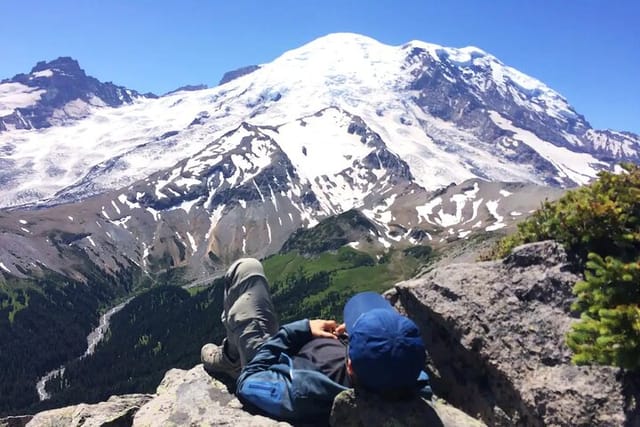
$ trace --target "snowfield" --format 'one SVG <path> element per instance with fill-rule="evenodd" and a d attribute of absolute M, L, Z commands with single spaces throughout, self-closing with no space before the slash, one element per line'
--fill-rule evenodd
<path fill-rule="evenodd" d="M 89 103 L 69 104 L 53 118 L 55 126 L 37 130 L 10 130 L 0 133 L 0 163 L 3 168 L 0 207 L 81 199 L 107 190 L 124 187 L 196 154 L 245 122 L 262 128 L 282 149 L 305 180 L 318 189 L 333 188 L 329 203 L 338 211 L 353 203 L 353 198 L 362 196 L 348 193 L 355 184 L 341 183 L 338 174 L 372 151 L 356 134 L 350 133 L 347 115 L 360 117 L 368 127 L 379 136 L 389 150 L 408 164 L 415 182 L 427 190 L 435 190 L 451 183 L 479 177 L 490 180 L 546 183 L 535 168 L 507 161 L 486 149 L 486 143 L 471 131 L 430 115 L 415 103 L 416 93 L 408 88 L 422 64 L 410 56 L 415 49 L 423 49 L 435 62 L 453 65 L 462 70 L 460 79 L 474 91 L 482 91 L 495 86 L 499 92 L 538 114 L 545 114 L 562 121 L 578 116 L 563 98 L 539 81 L 503 64 L 495 57 L 477 48 L 454 49 L 418 41 L 399 46 L 387 46 L 365 36 L 341 33 L 326 36 L 286 53 L 251 73 L 212 89 L 179 92 L 156 99 L 137 98 L 132 104 L 114 108 L 104 106 L 99 99 Z M 523 142 L 558 169 L 558 185 L 564 185 L 563 177 L 576 184 L 586 183 L 606 164 L 587 153 L 578 153 L 541 139 L 531 132 L 520 128 L 496 111 L 487 111 L 495 125 L 511 134 L 511 150 Z M 37 102 L 44 92 L 18 83 L 0 84 L 0 117 Z M 220 155 L 239 146 L 241 137 L 218 144 Z M 166 194 L 163 182 L 156 187 L 157 195 Z M 623 147 L 629 153 L 636 147 L 632 141 Z M 37 77 L 48 77 L 50 70 L 37 72 Z M 266 166 L 256 158 L 253 165 L 258 168 Z M 478 67 L 490 71 L 484 74 L 475 71 Z"/>

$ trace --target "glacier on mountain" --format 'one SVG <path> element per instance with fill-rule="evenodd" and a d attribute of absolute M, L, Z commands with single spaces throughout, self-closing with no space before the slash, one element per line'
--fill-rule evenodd
<path fill-rule="evenodd" d="M 215 88 L 173 93 L 157 99 L 140 97 L 116 107 L 83 101 L 81 107 L 60 107 L 64 122 L 44 129 L 16 129 L 0 132 L 0 161 L 5 169 L 1 174 L 0 207 L 74 201 L 117 188 L 123 188 L 190 157 L 245 122 L 258 127 L 280 147 L 328 211 L 340 212 L 353 206 L 363 194 L 353 186 L 367 187 L 363 182 L 343 182 L 339 170 L 346 170 L 375 149 L 357 142 L 357 134 L 343 134 L 346 117 L 357 117 L 373 132 L 389 152 L 406 162 L 415 183 L 430 191 L 452 183 L 474 178 L 502 181 L 519 181 L 564 187 L 586 183 L 601 169 L 613 168 L 614 159 L 637 159 L 640 145 L 637 135 L 595 131 L 562 97 L 541 82 L 507 66 L 488 53 L 473 47 L 455 49 L 414 40 L 401 46 L 387 46 L 365 36 L 340 32 L 312 41 Z M 0 104 L 12 106 L 2 94 L 17 83 L 1 83 Z M 51 78 L 44 63 L 30 77 Z M 168 197 L 161 182 L 154 188 L 159 198 Z M 235 146 L 219 144 L 219 155 Z M 328 108 L 343 112 L 343 116 L 324 113 Z M 28 93 L 35 100 L 38 89 Z M 267 166 L 256 162 L 255 169 Z"/>

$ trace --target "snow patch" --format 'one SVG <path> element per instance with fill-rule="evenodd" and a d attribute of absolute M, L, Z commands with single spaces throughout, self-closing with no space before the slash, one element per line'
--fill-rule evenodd
<path fill-rule="evenodd" d="M 210 218 L 210 226 L 206 234 L 205 235 L 205 239 L 208 240 L 215 227 L 216 227 L 218 223 L 222 217 L 222 213 L 224 209 L 225 205 L 219 205 L 211 214 L 209 220 Z"/>
<path fill-rule="evenodd" d="M 533 133 L 529 131 L 518 128 L 510 121 L 494 111 L 489 112 L 490 117 L 494 123 L 503 129 L 510 131 L 514 133 L 513 138 L 521 141 L 537 152 L 544 158 L 556 167 L 559 177 L 565 177 L 578 184 L 583 185 L 589 183 L 596 175 L 598 171 L 590 165 L 600 165 L 606 168 L 607 164 L 596 159 L 591 154 L 573 152 L 563 147 L 559 147 L 549 142 L 542 140 Z"/>
<path fill-rule="evenodd" d="M 255 180 L 256 179 L 252 179 L 253 183 L 260 197 L 262 203 L 263 201 L 263 204 L 265 200 L 263 195 L 258 186 Z M 272 193 L 273 195 L 273 190 Z"/>
<path fill-rule="evenodd" d="M 393 245 L 392 244 L 382 237 L 378 237 L 378 241 L 383 245 L 383 247 L 388 249 L 389 248 Z"/>
<path fill-rule="evenodd" d="M 45 69 L 31 74 L 32 78 L 45 77 L 49 77 L 53 76 L 54 72 L 50 69 Z"/>
<path fill-rule="evenodd" d="M 271 244 L 272 242 L 272 238 L 271 229 L 268 220 L 265 220 L 266 228 L 267 226 L 268 240 L 268 244 Z"/>
<path fill-rule="evenodd" d="M 193 206 L 197 204 L 200 200 L 200 198 L 195 198 L 192 200 L 185 200 L 179 205 L 169 208 L 169 210 L 174 210 L 181 209 L 188 213 L 190 212 Z"/>
<path fill-rule="evenodd" d="M 458 236 L 460 238 L 465 238 L 473 231 L 469 230 L 464 230 L 466 231 L 459 231 Z"/>
<path fill-rule="evenodd" d="M 243 224 L 242 229 L 243 236 L 242 249 L 242 253 L 245 254 L 246 254 L 246 228 Z"/>
<path fill-rule="evenodd" d="M 486 231 L 494 231 L 505 227 L 507 225 L 502 222 L 504 218 L 498 214 L 497 210 L 499 205 L 499 200 L 491 200 L 486 203 L 487 208 L 492 216 L 495 218 L 496 222 L 493 224 L 485 228 Z"/>
<path fill-rule="evenodd" d="M 197 253 L 198 247 L 194 238 L 191 234 L 192 233 L 188 232 L 186 233 L 191 246 L 192 251 L 195 255 L 196 251 Z"/>
<path fill-rule="evenodd" d="M 129 209 L 140 208 L 141 208 L 140 204 L 136 202 L 137 203 L 130 202 L 125 194 L 120 194 L 117 199 L 120 203 L 129 207 Z M 144 196 L 144 193 L 137 193 L 136 200 L 140 198 L 142 196 L 137 196 L 140 195 Z"/>
<path fill-rule="evenodd" d="M 2 83 L 0 86 L 0 117 L 12 114 L 17 108 L 26 108 L 38 102 L 46 91 L 42 89 L 33 88 L 20 83 Z"/>
<path fill-rule="evenodd" d="M 115 225 L 120 226 L 126 229 L 128 228 L 126 224 L 131 218 L 131 216 L 129 215 L 122 218 L 115 220 L 109 221 Z"/>
<path fill-rule="evenodd" d="M 425 221 L 435 225 L 435 223 L 429 219 L 429 215 L 431 215 L 434 208 L 442 203 L 442 197 L 436 197 L 430 201 L 425 205 L 416 207 L 419 218 L 421 218 Z"/>
<path fill-rule="evenodd" d="M 153 217 L 155 221 L 158 221 L 160 217 L 160 212 L 150 207 L 147 207 L 146 209 Z"/>

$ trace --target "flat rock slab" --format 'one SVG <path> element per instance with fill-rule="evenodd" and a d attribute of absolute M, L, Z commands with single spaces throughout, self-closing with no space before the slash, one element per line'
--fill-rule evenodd
<path fill-rule="evenodd" d="M 146 403 L 150 401 L 153 396 L 145 394 L 132 394 L 130 395 L 113 396 L 106 401 L 95 404 L 83 404 L 50 410 L 36 414 L 27 424 L 28 427 L 78 427 L 127 426 L 131 425 L 134 414 Z"/>
<path fill-rule="evenodd" d="M 133 427 L 179 426 L 290 426 L 290 424 L 273 420 L 263 416 L 253 415 L 243 410 L 242 405 L 234 396 L 228 392 L 225 385 L 209 376 L 200 364 L 188 371 L 177 369 L 169 370 L 157 389 L 157 395 L 142 407 L 135 415 L 133 422 Z"/>

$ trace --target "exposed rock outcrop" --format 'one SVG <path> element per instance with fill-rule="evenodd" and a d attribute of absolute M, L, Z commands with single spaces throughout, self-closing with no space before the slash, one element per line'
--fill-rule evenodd
<path fill-rule="evenodd" d="M 0 427 L 48 427 L 57 426 L 61 427 L 82 426 L 133 426 L 137 427 L 158 426 L 214 426 L 223 425 L 246 426 L 289 426 L 289 424 L 275 421 L 265 417 L 251 414 L 243 410 L 239 401 L 229 392 L 224 384 L 210 377 L 204 370 L 200 364 L 188 371 L 173 369 L 167 372 L 155 395 L 139 394 L 119 396 L 112 396 L 108 401 L 95 404 L 82 404 L 42 412 L 32 417 L 15 417 L 0 419 Z"/>
<path fill-rule="evenodd" d="M 225 385 L 209 376 L 200 364 L 188 371 L 173 369 L 168 371 L 157 390 L 157 396 L 138 411 L 133 421 L 133 427 L 159 426 L 206 426 L 228 425 L 241 426 L 288 426 L 289 424 L 275 421 L 267 417 L 250 414 L 242 409 L 242 405 L 233 395 L 229 393 Z"/>
<path fill-rule="evenodd" d="M 132 395 L 113 396 L 105 402 L 90 405 L 88 404 L 83 404 L 50 410 L 42 412 L 34 416 L 26 425 L 30 427 L 51 427 L 110 426 L 126 426 L 131 425 L 133 417 L 137 410 L 151 399 L 152 395 L 142 394 L 130 394 Z M 2 424 L 2 420 L 0 420 L 0 427 Z"/>
<path fill-rule="evenodd" d="M 581 277 L 574 273 L 563 248 L 554 242 L 543 242 L 516 247 L 512 255 L 501 261 L 450 265 L 437 268 L 420 278 L 398 284 L 389 294 L 406 313 L 420 324 L 429 351 L 435 392 L 468 413 L 477 415 L 489 425 L 502 426 L 588 426 L 607 426 L 640 425 L 638 378 L 615 368 L 594 366 L 578 367 L 570 363 L 571 354 L 565 343 L 565 335 L 576 318 L 570 309 L 573 284 Z"/>
<path fill-rule="evenodd" d="M 485 427 L 483 423 L 456 409 L 439 400 L 428 401 L 418 397 L 407 401 L 395 402 L 389 402 L 369 393 L 363 392 L 358 393 L 353 388 L 339 393 L 334 402 L 331 414 L 331 425 L 342 427 L 367 427 L 380 425 L 389 426 L 418 427 Z"/>
<path fill-rule="evenodd" d="M 126 426 L 140 427 L 169 426 L 253 426 L 258 427 L 279 426 L 283 427 L 291 425 L 248 412 L 223 383 L 209 376 L 200 364 L 189 370 L 173 369 L 167 372 L 155 395 L 140 394 L 113 396 L 107 401 L 95 404 L 82 404 L 42 412 L 34 416 L 11 417 L 0 419 L 0 427 L 40 427 L 99 426 L 103 427 Z M 429 410 L 442 427 L 481 427 L 483 424 L 443 402 L 432 402 Z M 344 411 L 349 410 L 349 406 L 341 405 L 342 412 L 336 415 L 337 425 L 345 425 Z M 348 404 L 356 401 L 347 399 Z M 359 410 L 356 404 L 354 411 Z"/>

